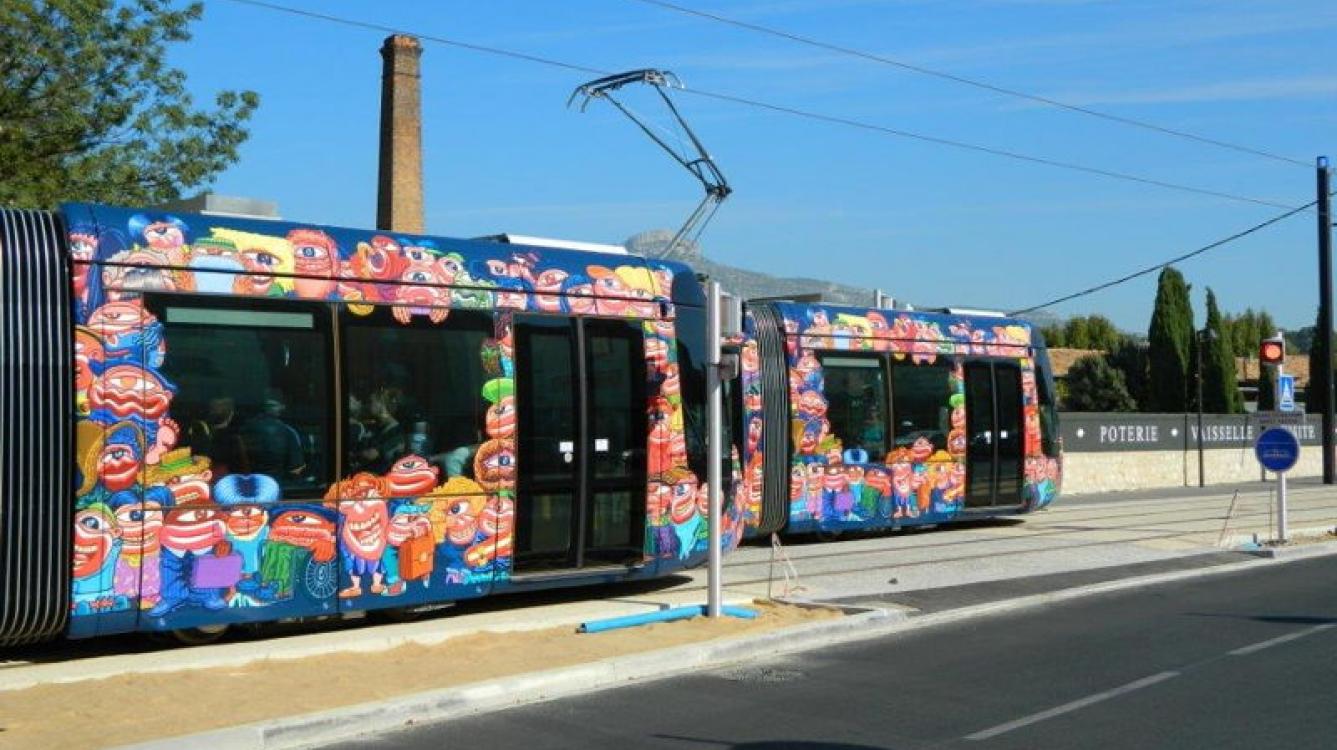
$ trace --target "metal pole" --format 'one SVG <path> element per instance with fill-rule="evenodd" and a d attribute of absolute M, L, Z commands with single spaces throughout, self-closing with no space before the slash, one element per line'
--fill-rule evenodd
<path fill-rule="evenodd" d="M 1333 332 L 1332 283 L 1332 251 L 1331 247 L 1332 219 L 1330 204 L 1329 170 L 1327 157 L 1320 156 L 1317 160 L 1317 174 L 1319 277 L 1319 317 L 1317 335 L 1318 372 L 1310 374 L 1312 389 L 1315 384 L 1321 390 L 1323 406 L 1322 423 L 1323 482 L 1330 485 L 1337 481 L 1337 458 L 1334 454 L 1334 392 L 1331 345 Z"/>
<path fill-rule="evenodd" d="M 722 490 L 723 484 L 721 456 L 728 455 L 723 445 L 722 386 L 720 374 L 721 352 L 721 289 L 718 282 L 710 280 L 707 284 L 707 351 L 706 360 L 707 382 L 707 477 L 709 510 L 708 521 L 708 591 L 707 616 L 718 619 L 722 613 Z"/>
<path fill-rule="evenodd" d="M 1277 524 L 1277 541 L 1285 543 L 1287 539 L 1287 484 L 1286 471 L 1276 473 L 1278 485 Z M 1284 361 L 1278 365 L 1275 372 L 1274 397 L 1274 404 L 1279 406 L 1281 401 L 1280 396 L 1282 378 L 1284 374 Z"/>
<path fill-rule="evenodd" d="M 1287 480 L 1285 471 L 1277 474 L 1278 480 L 1277 528 L 1277 541 L 1284 543 L 1288 541 L 1287 536 Z"/>
<path fill-rule="evenodd" d="M 1205 487 L 1205 477 L 1203 435 L 1203 369 L 1202 360 L 1203 338 L 1200 333 L 1195 332 L 1197 339 L 1197 443 L 1199 478 L 1199 487 Z"/>

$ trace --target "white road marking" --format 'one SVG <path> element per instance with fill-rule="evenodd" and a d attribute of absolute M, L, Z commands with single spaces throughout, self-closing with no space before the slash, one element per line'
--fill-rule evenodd
<path fill-rule="evenodd" d="M 1326 630 L 1337 627 L 1337 623 L 1326 623 L 1303 630 L 1294 632 L 1230 651 L 1230 655 L 1241 656 L 1252 654 L 1275 645 L 1278 645 Z"/>
<path fill-rule="evenodd" d="M 1166 671 L 1099 693 L 1092 695 L 1037 713 L 1033 714 L 965 736 L 964 739 L 974 741 L 985 740 L 1042 721 L 1058 716 L 1168 680 L 1179 675 L 1177 671 Z"/>

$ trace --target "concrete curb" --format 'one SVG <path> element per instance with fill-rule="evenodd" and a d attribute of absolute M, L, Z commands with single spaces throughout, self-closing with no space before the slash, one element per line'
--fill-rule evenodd
<path fill-rule="evenodd" d="M 309 747 L 528 704 L 584 694 L 626 684 L 660 679 L 758 658 L 767 658 L 815 648 L 908 633 L 989 615 L 996 615 L 1098 595 L 1337 554 L 1337 543 L 1307 545 L 1303 553 L 1277 558 L 1260 558 L 1243 552 L 1241 562 L 1133 577 L 965 607 L 917 617 L 885 610 L 872 610 L 831 621 L 803 625 L 750 636 L 742 636 L 601 660 L 591 663 L 504 678 L 228 728 L 124 746 L 118 750 L 173 750 L 180 747 L 208 747 L 212 750 L 273 750 Z"/>
<path fill-rule="evenodd" d="M 124 746 L 121 750 L 171 750 L 182 747 L 208 747 L 212 750 L 267 750 L 306 747 L 521 705 L 587 693 L 629 683 L 669 677 L 754 658 L 765 657 L 865 637 L 865 632 L 882 632 L 885 622 L 905 620 L 905 616 L 875 610 L 856 615 L 748 636 L 728 638 L 596 661 L 586 664 L 514 676 L 308 714 Z"/>

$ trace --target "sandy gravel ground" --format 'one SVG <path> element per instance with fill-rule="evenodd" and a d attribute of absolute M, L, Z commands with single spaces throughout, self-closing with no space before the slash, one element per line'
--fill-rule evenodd
<path fill-rule="evenodd" d="M 208 730 L 528 672 L 578 664 L 621 655 L 769 630 L 837 616 L 838 612 L 772 604 L 756 604 L 762 615 L 756 620 L 698 618 L 595 634 L 578 634 L 570 627 L 515 633 L 483 633 L 461 637 L 433 646 L 411 645 L 376 653 L 332 655 L 306 659 L 262 661 L 238 668 L 154 674 L 129 674 L 101 680 L 43 686 L 0 694 L 0 748 L 98 748 Z"/>

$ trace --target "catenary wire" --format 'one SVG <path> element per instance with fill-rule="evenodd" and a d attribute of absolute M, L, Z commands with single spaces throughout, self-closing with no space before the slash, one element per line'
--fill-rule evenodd
<path fill-rule="evenodd" d="M 682 88 L 685 93 L 812 120 L 852 127 L 868 131 L 1020 161 L 1184 192 L 1277 208 L 1288 208 L 1291 204 L 1186 185 L 1110 170 L 898 129 L 844 117 L 765 102 L 734 95 L 698 89 Z M 446 46 L 524 61 L 597 76 L 611 75 L 610 71 L 516 51 L 415 32 L 378 23 L 362 21 L 282 5 L 261 0 L 225 0 L 231 3 L 267 9 L 273 11 L 391 34 L 403 34 Z"/>
<path fill-rule="evenodd" d="M 1194 250 L 1115 279 L 1040 304 L 1010 312 L 1009 315 L 1016 316 L 1033 312 L 1075 299 L 1093 294 L 1155 272 L 1179 262 L 1189 259 L 1243 238 L 1316 206 L 1319 201 L 1315 200 L 1301 206 L 1296 207 L 1262 222 Z"/>
<path fill-rule="evenodd" d="M 1266 151 L 1144 121 L 1097 110 L 1030 93 L 869 52 L 860 50 L 702 10 L 687 7 L 663 0 L 631 0 L 641 3 L 788 40 L 810 46 L 895 67 L 912 72 L 1016 98 L 1022 99 L 1121 124 L 1145 129 L 1163 134 L 1307 168 L 1314 167 L 1311 163 Z"/>

